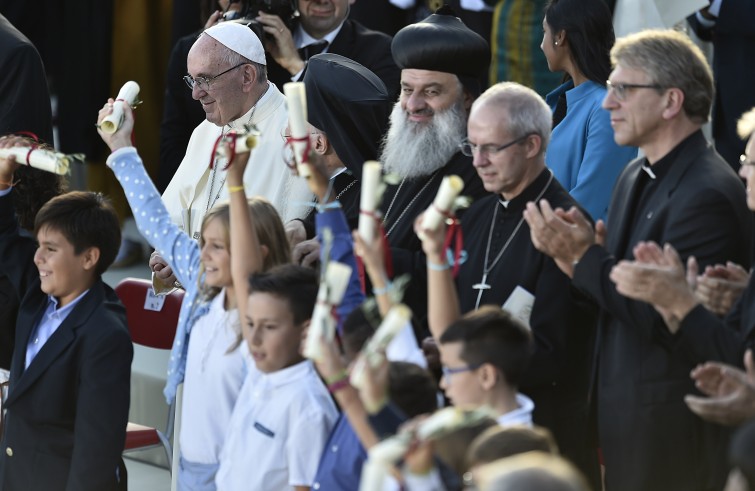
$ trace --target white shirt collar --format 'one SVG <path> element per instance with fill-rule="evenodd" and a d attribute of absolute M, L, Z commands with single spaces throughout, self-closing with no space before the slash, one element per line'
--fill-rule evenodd
<path fill-rule="evenodd" d="M 294 38 L 295 45 L 299 48 L 323 41 L 328 41 L 328 47 L 322 52 L 326 52 L 340 31 L 345 21 L 340 24 L 332 31 L 327 34 L 321 39 L 317 39 L 308 34 L 302 27 L 300 23 L 295 29 Z"/>
<path fill-rule="evenodd" d="M 647 173 L 650 178 L 654 180 L 656 179 L 656 176 L 651 167 L 652 166 L 646 165 L 648 164 L 643 163 L 641 167 L 643 171 Z"/>
<path fill-rule="evenodd" d="M 260 373 L 259 382 L 273 388 L 282 386 L 305 378 L 308 373 L 314 370 L 311 360 L 305 360 L 296 364 L 274 372 L 266 373 Z"/>
<path fill-rule="evenodd" d="M 534 409 L 534 404 L 532 400 L 526 396 L 520 393 L 516 393 L 516 400 L 518 408 L 502 415 L 497 418 L 498 423 L 503 426 L 509 426 L 522 425 L 531 427 L 533 425 L 532 418 L 532 412 Z"/>

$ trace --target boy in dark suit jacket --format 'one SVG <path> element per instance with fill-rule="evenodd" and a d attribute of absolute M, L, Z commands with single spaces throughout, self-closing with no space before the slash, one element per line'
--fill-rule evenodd
<path fill-rule="evenodd" d="M 71 192 L 52 199 L 37 214 L 35 224 L 36 246 L 32 238 L 20 235 L 11 200 L 13 173 L 17 165 L 12 159 L 0 159 L 0 267 L 18 289 L 34 263 L 39 273 L 25 291 L 17 292 L 22 300 L 16 324 L 17 336 L 11 367 L 9 393 L 4 407 L 7 411 L 0 450 L 0 491 L 107 490 L 126 489 L 126 477 L 121 455 L 124 445 L 129 405 L 131 364 L 133 349 L 127 328 L 125 311 L 112 289 L 102 282 L 101 275 L 114 260 L 120 241 L 120 227 L 115 212 L 102 195 L 88 192 Z M 18 145 L 17 139 L 4 137 L 0 141 L 0 147 Z"/>

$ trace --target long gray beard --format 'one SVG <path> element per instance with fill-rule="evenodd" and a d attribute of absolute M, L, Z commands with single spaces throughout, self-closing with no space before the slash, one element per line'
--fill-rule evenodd
<path fill-rule="evenodd" d="M 398 101 L 394 106 L 390 119 L 390 128 L 383 141 L 381 161 L 386 172 L 394 173 L 403 178 L 412 178 L 428 176 L 445 165 L 458 150 L 458 145 L 466 135 L 466 113 L 460 99 L 451 107 L 441 112 L 437 112 L 429 123 L 418 123 L 410 121 Z"/>

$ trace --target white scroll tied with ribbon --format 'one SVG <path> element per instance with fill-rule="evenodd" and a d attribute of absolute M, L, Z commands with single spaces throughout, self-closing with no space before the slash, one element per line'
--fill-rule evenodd
<path fill-rule="evenodd" d="M 123 108 L 121 104 L 113 104 L 113 112 L 100 123 L 100 129 L 107 134 L 112 134 L 116 132 L 124 120 Z M 116 98 L 116 102 L 122 101 L 133 107 L 137 104 L 140 87 L 135 81 L 127 81 L 120 90 Z"/>
<path fill-rule="evenodd" d="M 350 379 L 351 385 L 358 389 L 363 389 L 365 382 L 365 378 L 366 362 L 372 367 L 378 366 L 382 358 L 381 352 L 384 351 L 394 338 L 410 321 L 412 312 L 405 304 L 393 305 L 376 331 L 366 344 L 362 351 L 363 355 L 358 360 L 351 372 Z"/>
<path fill-rule="evenodd" d="M 75 160 L 82 160 L 83 156 L 66 155 L 49 149 L 30 147 L 12 147 L 0 149 L 0 158 L 5 158 L 13 156 L 17 162 L 22 165 L 26 165 L 41 170 L 61 175 L 69 174 L 71 162 Z"/>
<path fill-rule="evenodd" d="M 320 283 L 317 300 L 305 342 L 304 356 L 313 360 L 320 360 L 322 355 L 321 346 L 321 339 L 332 341 L 335 335 L 336 322 L 332 313 L 333 308 L 341 303 L 352 272 L 352 267 L 341 263 L 330 261 L 327 265 L 325 273 Z"/>
<path fill-rule="evenodd" d="M 360 212 L 358 224 L 358 232 L 360 236 L 365 242 L 370 243 L 374 240 L 376 234 L 377 224 L 375 217 L 375 211 L 378 205 L 378 191 L 380 188 L 382 167 L 380 163 L 376 161 L 368 161 L 363 164 L 361 193 L 360 198 Z"/>
<path fill-rule="evenodd" d="M 454 202 L 464 188 L 464 182 L 458 175 L 450 175 L 444 177 L 434 200 L 430 207 L 424 212 L 421 230 L 435 231 L 444 219 L 453 213 L 453 206 Z M 424 241 L 424 237 L 420 233 L 420 239 Z"/>
<path fill-rule="evenodd" d="M 287 106 L 289 114 L 289 127 L 292 140 L 291 144 L 299 175 L 305 178 L 311 176 L 311 172 L 307 165 L 303 165 L 308 159 L 308 155 L 306 155 L 310 145 L 309 140 L 309 134 L 307 118 L 307 107 L 305 86 L 303 82 L 290 82 L 283 85 L 284 93 L 287 100 Z"/>

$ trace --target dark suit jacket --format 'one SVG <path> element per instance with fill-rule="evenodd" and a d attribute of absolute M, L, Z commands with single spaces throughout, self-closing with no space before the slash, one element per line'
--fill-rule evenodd
<path fill-rule="evenodd" d="M 750 259 L 751 216 L 746 207 L 744 187 L 732 170 L 712 149 L 699 131 L 682 143 L 683 147 L 657 189 L 646 202 L 638 203 L 637 222 L 632 226 L 634 210 L 630 209 L 643 158 L 631 162 L 618 179 L 608 212 L 606 248 L 592 246 L 575 267 L 574 284 L 592 296 L 601 308 L 598 341 L 596 392 L 600 443 L 605 460 L 607 485 L 609 490 L 682 491 L 721 489 L 725 478 L 726 430 L 722 427 L 704 422 L 687 409 L 682 397 L 696 391 L 689 375 L 691 369 L 704 360 L 685 347 L 686 333 L 684 329 L 672 336 L 660 317 L 649 304 L 630 300 L 618 294 L 609 278 L 610 269 L 619 259 L 632 258 L 632 247 L 640 240 L 653 240 L 660 244 L 671 243 L 685 260 L 695 254 L 702 266 L 731 260 L 749 267 Z"/>
<path fill-rule="evenodd" d="M 752 82 L 755 78 L 755 65 L 752 58 L 755 48 L 755 5 L 752 0 L 723 0 L 715 27 L 709 30 L 699 24 L 695 16 L 689 18 L 690 24 L 701 39 L 712 42 L 714 50 L 713 68 L 716 85 L 715 100 L 713 114 L 713 133 L 716 149 L 728 163 L 738 169 L 739 156 L 744 152 L 745 142 L 738 137 L 736 130 L 736 124 L 741 115 L 755 105 L 755 91 L 752 87 Z"/>
<path fill-rule="evenodd" d="M 45 71 L 41 58 L 34 45 L 2 15 L 0 15 L 0 73 L 5 74 L 0 79 L 0 135 L 22 131 L 30 131 L 46 142 L 53 143 L 52 115 Z M 18 308 L 19 300 L 8 279 L 0 271 L 0 367 L 9 368 L 15 336 L 14 327 Z"/>
<path fill-rule="evenodd" d="M 9 393 L 5 406 L 7 411 L 0 455 L 0 489 L 4 491 L 26 491 L 75 490 L 108 491 L 118 489 L 116 470 L 122 465 L 121 456 L 124 445 L 129 406 L 131 365 L 133 349 L 126 325 L 125 310 L 111 288 L 98 279 L 41 349 L 28 368 L 24 369 L 27 343 L 46 307 L 48 296 L 42 292 L 38 277 L 24 294 L 17 322 L 17 338 L 11 370 Z M 26 267 L 34 267 L 28 260 L 28 239 L 18 236 L 9 196 L 0 197 L 0 265 L 15 285 L 19 284 L 23 268 L 18 266 L 22 260 L 27 260 Z"/>
<path fill-rule="evenodd" d="M 370 30 L 353 20 L 347 19 L 332 43 L 328 48 L 328 52 L 338 54 L 356 61 L 376 74 L 385 83 L 389 95 L 398 97 L 400 80 L 400 70 L 393 60 L 391 49 L 391 42 L 392 38 L 384 33 Z M 291 74 L 276 63 L 273 58 L 267 54 L 268 79 L 274 83 L 282 91 L 283 84 L 291 81 Z"/>

